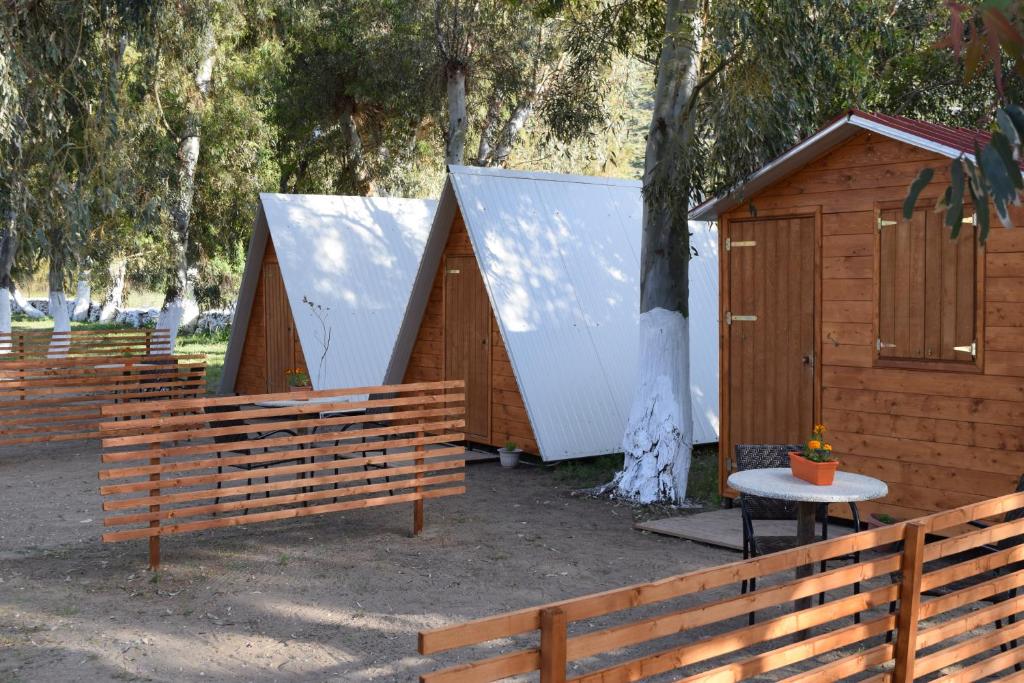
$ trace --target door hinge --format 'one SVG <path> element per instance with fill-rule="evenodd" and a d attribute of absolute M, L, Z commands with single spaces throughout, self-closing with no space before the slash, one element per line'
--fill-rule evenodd
<path fill-rule="evenodd" d="M 887 348 L 895 348 L 897 345 L 894 343 L 883 342 L 879 337 L 876 341 L 876 350 L 880 351 Z"/>
<path fill-rule="evenodd" d="M 962 220 L 962 224 L 976 225 L 976 213 L 969 216 L 965 216 Z"/>
<path fill-rule="evenodd" d="M 461 271 L 458 269 L 446 269 L 446 274 L 460 274 Z"/>
<path fill-rule="evenodd" d="M 890 226 L 897 225 L 899 221 L 893 220 L 887 220 L 879 216 L 877 223 L 877 228 L 880 232 L 884 227 Z"/>
<path fill-rule="evenodd" d="M 725 315 L 725 323 L 730 326 L 733 322 L 746 321 L 757 321 L 757 315 L 734 315 L 728 310 Z"/>
<path fill-rule="evenodd" d="M 977 345 L 976 340 L 967 345 L 959 346 L 954 346 L 954 351 L 966 353 L 971 353 L 972 358 L 976 358 L 977 354 Z"/>
<path fill-rule="evenodd" d="M 750 247 L 754 247 L 757 243 L 753 240 L 743 241 L 734 241 L 729 238 L 726 238 L 725 243 L 725 247 L 726 251 L 730 251 L 734 248 Z"/>

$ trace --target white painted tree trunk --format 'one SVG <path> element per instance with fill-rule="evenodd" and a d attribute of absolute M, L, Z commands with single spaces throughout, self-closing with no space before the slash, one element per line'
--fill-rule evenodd
<path fill-rule="evenodd" d="M 176 339 L 180 330 L 191 326 L 198 318 L 198 307 L 191 297 L 182 296 L 165 302 L 158 316 L 156 329 L 167 329 L 169 333 L 169 348 L 154 348 L 153 353 L 159 355 L 173 351 L 176 344 Z"/>
<path fill-rule="evenodd" d="M 127 265 L 127 260 L 123 258 L 115 258 L 111 263 L 109 269 L 111 284 L 102 304 L 98 322 L 108 323 L 113 321 L 119 307 L 123 304 Z"/>
<path fill-rule="evenodd" d="M 693 426 L 688 357 L 688 320 L 680 312 L 656 308 L 641 315 L 639 330 L 640 361 L 638 383 L 623 443 L 625 458 L 624 466 L 613 482 L 617 494 L 643 504 L 666 500 L 680 501 L 685 498 L 691 459 Z"/>
<path fill-rule="evenodd" d="M 0 333 L 5 334 L 10 334 L 12 327 L 11 322 L 12 304 L 10 291 L 5 287 L 0 286 Z M 11 349 L 9 343 L 0 344 L 0 354 L 4 354 L 9 353 Z"/>
<path fill-rule="evenodd" d="M 49 294 L 49 313 L 53 320 L 53 329 L 54 333 L 69 332 L 71 328 L 68 302 L 64 291 L 51 290 Z M 48 354 L 52 358 L 66 357 L 70 343 L 66 336 L 58 340 L 51 341 Z"/>
<path fill-rule="evenodd" d="M 457 63 L 448 65 L 446 72 L 447 99 L 448 117 L 448 127 L 446 151 L 446 163 L 458 165 L 464 163 L 465 144 L 468 125 L 466 85 L 466 73 L 463 65 Z"/>
<path fill-rule="evenodd" d="M 658 68 L 653 113 L 646 144 L 641 252 L 639 367 L 638 385 L 624 437 L 624 467 L 609 486 L 619 496 L 645 504 L 657 501 L 684 502 L 692 452 L 692 404 L 689 379 L 688 288 L 689 238 L 686 179 L 677 177 L 680 155 L 685 154 L 691 144 L 694 126 L 692 99 L 697 81 L 697 58 L 694 38 L 701 32 L 697 0 L 666 0 L 666 26 Z"/>
<path fill-rule="evenodd" d="M 89 270 L 83 270 L 80 274 L 77 282 L 75 299 L 71 319 L 77 322 L 87 321 L 91 304 L 91 287 L 90 278 L 91 274 Z"/>
<path fill-rule="evenodd" d="M 23 314 L 32 319 L 41 319 L 47 316 L 34 306 L 33 306 L 19 289 L 16 286 L 13 291 L 13 298 L 17 309 Z"/>

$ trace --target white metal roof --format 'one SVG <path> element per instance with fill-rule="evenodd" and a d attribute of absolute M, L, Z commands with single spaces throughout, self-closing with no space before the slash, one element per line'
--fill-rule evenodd
<path fill-rule="evenodd" d="M 222 390 L 232 392 L 268 234 L 272 238 L 288 299 L 312 381 L 316 389 L 377 385 L 400 380 L 404 366 L 389 373 L 389 364 L 438 201 L 434 200 L 263 193 L 260 200 L 224 369 Z M 323 307 L 315 310 L 308 302 Z"/>
<path fill-rule="evenodd" d="M 640 253 L 642 202 L 640 183 L 622 180 L 452 166 L 417 281 L 402 337 L 416 334 L 457 203 L 465 222 L 543 459 L 551 461 L 620 451 L 637 375 Z M 697 243 L 701 254 L 693 269 L 692 311 L 691 342 L 695 387 L 695 442 L 717 442 L 717 245 L 710 227 L 699 225 Z"/>

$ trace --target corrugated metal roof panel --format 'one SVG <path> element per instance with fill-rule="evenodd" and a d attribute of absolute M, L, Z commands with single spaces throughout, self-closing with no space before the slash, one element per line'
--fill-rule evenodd
<path fill-rule="evenodd" d="M 423 252 L 437 202 L 432 200 L 277 194 L 264 194 L 260 196 L 311 378 L 316 389 L 384 384 L 386 372 Z"/>
<path fill-rule="evenodd" d="M 450 176 L 543 458 L 551 461 L 620 451 L 637 375 L 640 251 L 642 200 L 638 182 L 488 169 L 452 167 Z M 709 275 L 717 282 L 717 251 L 703 245 L 705 253 L 699 258 L 715 262 L 708 268 L 694 268 L 692 298 L 704 300 L 693 311 L 713 311 L 712 320 L 691 321 L 691 355 L 699 365 L 715 371 L 695 373 L 711 385 L 695 390 L 695 441 L 717 442 L 717 286 L 707 291 Z"/>

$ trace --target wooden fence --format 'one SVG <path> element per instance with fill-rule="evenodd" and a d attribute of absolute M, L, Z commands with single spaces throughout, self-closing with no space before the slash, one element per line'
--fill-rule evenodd
<path fill-rule="evenodd" d="M 167 535 L 392 504 L 413 503 L 413 534 L 422 530 L 424 500 L 464 493 L 464 447 L 451 444 L 464 441 L 464 386 L 461 380 L 429 383 L 162 402 L 158 404 L 128 404 L 104 406 L 102 469 L 99 473 L 106 527 L 128 527 L 103 534 L 104 543 L 149 538 L 151 568 L 159 567 L 159 538 Z"/>
<path fill-rule="evenodd" d="M 155 401 L 193 397 L 205 393 L 205 361 L 203 355 L 172 355 L 118 356 L 0 360 L 0 446 L 98 438 L 101 410 L 104 405 L 142 401 L 149 404 Z"/>
<path fill-rule="evenodd" d="M 60 357 L 98 357 L 160 355 L 171 354 L 169 330 L 163 329 L 74 329 L 68 332 L 57 332 L 47 329 L 15 330 L 9 333 L 0 332 L 0 361 L 55 358 Z"/>
<path fill-rule="evenodd" d="M 498 615 L 420 633 L 419 652 L 430 655 L 473 646 L 486 646 L 486 651 L 460 652 L 461 663 L 421 676 L 422 683 L 480 682 L 539 672 L 541 682 L 608 683 L 670 675 L 669 681 L 731 682 L 755 678 L 794 682 L 854 679 L 903 683 L 922 677 L 944 681 L 971 681 L 1006 672 L 1024 681 L 1014 670 L 1024 659 L 1024 622 L 1015 617 L 1024 610 L 1024 595 L 1016 594 L 1024 579 L 1024 519 L 1003 516 L 1024 506 L 1024 494 L 1017 493 L 908 522 L 837 538 L 796 549 L 660 580 Z M 795 568 L 860 551 L 859 562 L 837 562 L 822 573 L 793 581 Z M 825 604 L 794 611 L 790 602 L 826 594 Z M 990 517 L 989 526 L 943 538 L 931 534 L 944 534 Z M 758 590 L 740 595 L 739 582 L 757 578 Z M 759 623 L 747 623 L 751 611 L 761 615 Z M 512 637 L 514 645 L 492 642 Z"/>

